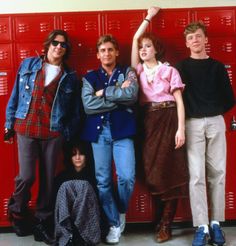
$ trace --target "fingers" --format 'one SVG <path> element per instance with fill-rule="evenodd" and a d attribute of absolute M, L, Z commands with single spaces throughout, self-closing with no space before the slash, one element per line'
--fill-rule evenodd
<path fill-rule="evenodd" d="M 121 88 L 126 88 L 130 86 L 131 82 L 132 81 L 127 80 L 123 82 L 121 86 Z"/>
<path fill-rule="evenodd" d="M 15 143 L 14 142 L 12 137 L 11 139 L 3 141 L 5 142 L 3 143 L 11 144 Z"/>
<path fill-rule="evenodd" d="M 185 144 L 185 139 L 184 138 L 180 138 L 176 137 L 175 145 L 176 143 L 175 148 L 176 149 L 177 149 L 181 147 Z"/>

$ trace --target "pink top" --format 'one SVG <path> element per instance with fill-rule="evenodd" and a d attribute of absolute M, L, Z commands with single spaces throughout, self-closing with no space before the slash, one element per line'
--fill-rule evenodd
<path fill-rule="evenodd" d="M 153 82 L 149 83 L 148 82 L 147 77 L 144 71 L 143 66 L 140 62 L 136 69 L 139 76 L 140 94 L 139 101 L 141 105 L 143 105 L 148 102 L 156 102 L 171 101 L 175 101 L 175 99 L 173 95 L 173 92 L 177 89 L 181 89 L 181 91 L 183 90 L 185 85 L 183 84 L 180 76 L 177 70 L 173 67 L 165 64 L 161 64 L 161 65 L 157 67 L 157 69 L 155 73 Z"/>

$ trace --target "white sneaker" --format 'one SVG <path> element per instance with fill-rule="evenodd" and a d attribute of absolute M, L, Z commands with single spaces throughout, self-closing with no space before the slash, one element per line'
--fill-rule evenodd
<path fill-rule="evenodd" d="M 120 213 L 119 220 L 120 218 L 120 232 L 123 233 L 125 228 L 126 222 L 126 214 L 124 213 Z"/>
<path fill-rule="evenodd" d="M 107 236 L 106 237 L 106 243 L 110 244 L 114 244 L 119 243 L 119 240 L 121 233 L 120 227 L 111 226 L 109 229 L 109 232 Z"/>

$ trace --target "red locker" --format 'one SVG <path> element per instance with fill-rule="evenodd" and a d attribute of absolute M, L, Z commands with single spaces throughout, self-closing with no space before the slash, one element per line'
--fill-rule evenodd
<path fill-rule="evenodd" d="M 119 61 L 121 64 L 125 64 L 129 65 L 130 63 L 131 50 L 132 40 L 133 36 L 141 22 L 144 17 L 144 11 L 111 11 L 107 11 L 104 15 L 104 33 L 114 35 L 118 41 L 120 50 Z"/>
<path fill-rule="evenodd" d="M 56 21 L 55 16 L 51 15 L 39 14 L 28 14 L 21 16 L 15 16 L 14 21 L 15 30 L 14 31 L 14 38 L 19 42 L 31 41 L 33 42 L 37 41 L 38 42 L 42 42 L 46 36 L 51 30 L 55 28 L 56 24 Z"/>
<path fill-rule="evenodd" d="M 4 68 L 11 68 L 13 67 L 12 52 L 12 44 L 6 43 L 5 44 L 3 43 L 1 44 L 0 42 L 0 69 L 1 67 Z"/>
<path fill-rule="evenodd" d="M 152 22 L 152 32 L 156 34 L 157 36 L 162 37 L 168 38 L 170 39 L 178 37 L 179 38 L 183 38 L 183 32 L 184 28 L 191 20 L 191 11 L 188 9 L 169 9 L 167 10 L 161 10 L 160 13 L 159 12 L 157 16 L 155 16 Z"/>
<path fill-rule="evenodd" d="M 35 42 L 31 42 L 17 43 L 15 47 L 16 53 L 15 51 L 16 66 L 18 69 L 18 67 L 23 60 L 28 57 L 42 55 L 44 51 L 43 49 L 42 42 L 38 42 L 39 41 Z"/>
<path fill-rule="evenodd" d="M 100 36 L 101 32 L 101 15 L 97 13 L 73 13 L 69 15 L 64 13 L 60 18 L 60 25 L 64 30 L 68 32 L 71 39 L 72 45 L 72 57 L 69 62 L 70 65 L 76 69 L 79 75 L 85 74 L 88 70 L 93 69 L 99 65 L 96 58 L 96 39 Z"/>
<path fill-rule="evenodd" d="M 91 69 L 97 68 L 99 62 L 96 58 L 96 40 L 101 34 L 110 33 L 116 37 L 120 45 L 120 62 L 124 64 L 130 64 L 130 56 L 132 37 L 146 14 L 146 10 L 128 10 L 123 11 L 108 11 L 61 13 L 35 14 L 17 14 L 0 16 L 0 108 L 5 109 L 14 81 L 15 74 L 19 64 L 25 57 L 43 54 L 42 43 L 48 32 L 55 28 L 63 29 L 69 33 L 73 45 L 72 55 L 69 64 L 76 69 L 80 76 L 84 74 Z M 160 11 L 150 24 L 148 29 L 161 38 L 166 48 L 166 56 L 164 60 L 173 65 L 179 60 L 189 56 L 189 52 L 185 45 L 183 30 L 187 23 L 200 19 L 208 26 L 209 42 L 207 49 L 210 56 L 224 62 L 229 74 L 231 82 L 236 94 L 236 61 L 235 52 L 236 42 L 235 13 L 236 7 L 213 8 L 169 9 Z M 0 167 L 0 227 L 9 225 L 7 218 L 7 204 L 14 187 L 14 178 L 18 170 L 16 145 L 6 145 L 0 139 L 0 149 L 6 154 L 2 156 Z M 236 219 L 236 204 L 235 197 L 236 191 L 234 166 L 236 158 L 233 154 L 236 148 L 236 131 L 230 130 L 232 118 L 236 116 L 236 108 L 225 115 L 227 130 L 227 141 L 228 147 L 226 193 L 226 219 Z M 127 216 L 128 222 L 148 222 L 154 220 L 157 208 L 155 207 L 150 194 L 142 179 L 138 176 Z M 190 206 L 187 198 L 180 201 L 175 219 L 177 221 L 191 221 Z M 33 194 L 29 206 L 34 208 L 36 200 L 37 182 L 33 189 Z M 2 129 L 5 119 L 5 115 L 1 113 L 0 122 Z M 3 139 L 3 131 L 0 131 L 0 138 Z"/>
<path fill-rule="evenodd" d="M 236 44 L 236 39 L 233 37 L 209 37 L 208 40 L 208 42 L 206 46 L 207 54 L 208 52 L 209 56 L 213 57 L 216 59 L 221 60 L 221 62 L 225 63 L 234 61 L 235 60 Z"/>
<path fill-rule="evenodd" d="M 0 178 L 1 182 L 0 189 L 0 226 L 5 226 L 9 225 L 7 217 L 7 206 L 8 200 L 14 188 L 14 179 L 16 174 L 15 170 L 17 166 L 16 163 L 16 152 L 15 145 L 8 145 L 3 142 L 3 131 L 4 127 L 3 127 L 5 120 L 5 113 L 4 109 L 6 108 L 7 101 L 12 88 L 11 89 L 12 72 L 9 70 L 5 70 L 0 67 L 0 106 L 2 109 L 2 113 L 0 119 L 0 123 L 1 127 L 0 136 L 1 141 L 0 142 L 1 155 L 0 168 Z"/>
<path fill-rule="evenodd" d="M 7 16 L 2 16 L 4 17 L 0 17 L 0 42 L 4 42 L 9 41 L 12 39 L 12 21 L 11 17 Z"/>
<path fill-rule="evenodd" d="M 209 36 L 219 36 L 223 37 L 228 36 L 235 36 L 235 8 L 229 8 L 215 8 L 213 12 L 210 8 L 201 9 L 197 9 L 195 12 L 194 16 L 195 20 L 202 20 L 206 26 Z"/>

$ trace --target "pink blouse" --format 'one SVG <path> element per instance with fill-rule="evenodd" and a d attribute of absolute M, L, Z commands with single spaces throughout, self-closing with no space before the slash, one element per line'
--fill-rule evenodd
<path fill-rule="evenodd" d="M 148 102 L 156 102 L 171 101 L 175 101 L 175 99 L 173 95 L 173 92 L 177 89 L 183 90 L 185 85 L 183 84 L 180 76 L 177 70 L 173 67 L 165 64 L 160 64 L 162 65 L 158 66 L 152 83 L 148 83 L 147 77 L 144 71 L 143 66 L 140 62 L 136 68 L 138 76 L 139 76 L 140 94 L 139 101 L 141 105 L 143 105 Z"/>

